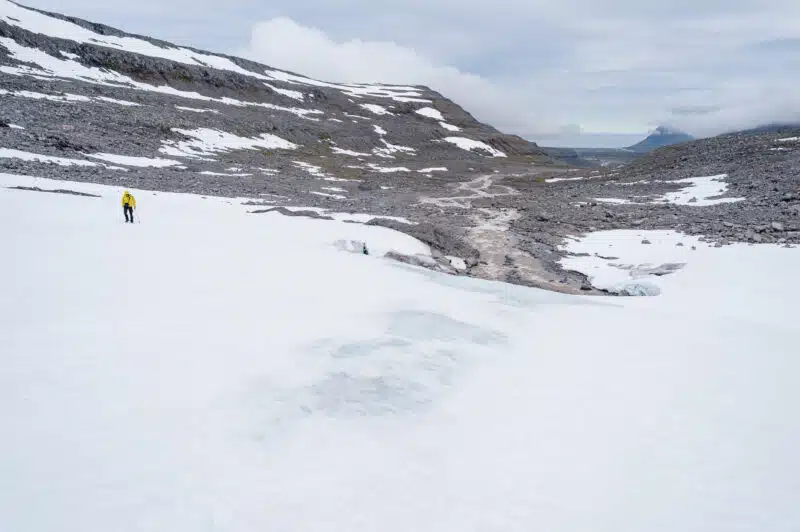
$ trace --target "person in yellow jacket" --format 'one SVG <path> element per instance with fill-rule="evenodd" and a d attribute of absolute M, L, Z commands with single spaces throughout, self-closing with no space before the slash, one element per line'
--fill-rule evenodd
<path fill-rule="evenodd" d="M 126 222 L 134 223 L 134 210 L 136 207 L 136 200 L 134 196 L 126 189 L 122 197 L 122 204 Z"/>

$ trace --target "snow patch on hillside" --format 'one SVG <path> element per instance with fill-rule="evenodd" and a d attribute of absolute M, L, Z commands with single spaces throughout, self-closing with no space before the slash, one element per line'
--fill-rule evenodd
<path fill-rule="evenodd" d="M 581 177 L 583 176 L 579 177 L 570 177 L 566 178 L 562 177 L 558 177 L 545 179 L 545 182 L 550 183 L 562 182 L 581 181 L 587 179 L 587 177 Z"/>
<path fill-rule="evenodd" d="M 219 114 L 219 111 L 215 109 L 195 108 L 191 107 L 177 106 L 176 104 L 175 108 L 179 110 L 191 112 L 202 114 L 208 113 Z"/>
<path fill-rule="evenodd" d="M 311 175 L 322 180 L 332 182 L 360 182 L 360 180 L 354 179 L 339 178 L 326 173 L 324 169 L 320 166 L 315 165 L 302 161 L 293 161 L 293 164 L 297 167 L 305 171 Z"/>
<path fill-rule="evenodd" d="M 462 131 L 460 130 L 462 129 L 457 126 L 444 122 L 440 122 L 440 126 L 446 130 L 448 131 L 455 132 Z"/>
<path fill-rule="evenodd" d="M 200 174 L 203 175 L 213 176 L 220 177 L 250 177 L 253 175 L 248 173 L 230 172 L 223 172 L 205 171 L 201 171 Z"/>
<path fill-rule="evenodd" d="M 107 153 L 96 153 L 87 155 L 88 157 L 97 159 L 126 166 L 163 168 L 177 166 L 181 166 L 181 162 L 169 159 L 127 156 Z"/>
<path fill-rule="evenodd" d="M 376 115 L 382 116 L 394 114 L 384 107 L 380 105 L 374 104 L 358 104 L 363 108 L 371 112 Z"/>
<path fill-rule="evenodd" d="M 300 161 L 293 161 L 293 164 L 297 167 L 304 170 L 308 173 L 316 177 L 324 177 L 327 175 L 321 167 L 306 162 Z"/>
<path fill-rule="evenodd" d="M 334 146 L 332 149 L 333 153 L 352 156 L 357 157 L 368 157 L 373 154 L 354 151 L 352 150 L 344 149 Z"/>
<path fill-rule="evenodd" d="M 114 98 L 100 96 L 93 98 L 97 101 L 119 105 L 127 107 L 137 107 L 141 106 L 141 104 L 134 102 L 127 101 Z"/>
<path fill-rule="evenodd" d="M 719 198 L 719 196 L 727 192 L 728 185 L 725 180 L 727 173 L 711 176 L 690 178 L 674 181 L 675 183 L 686 184 L 690 185 L 676 192 L 666 194 L 655 201 L 660 202 L 672 203 L 677 205 L 700 206 L 707 206 L 744 201 L 747 198 Z"/>
<path fill-rule="evenodd" d="M 447 167 L 430 167 L 428 168 L 424 168 L 417 171 L 417 172 L 422 173 L 444 172 L 445 172 L 449 171 Z"/>
<path fill-rule="evenodd" d="M 129 107 L 140 106 L 138 103 L 122 100 L 106 97 L 96 97 L 92 98 L 80 95 L 66 93 L 53 95 L 29 91 L 11 91 L 0 89 L 0 95 L 4 95 L 32 99 L 53 101 L 66 103 L 73 102 L 79 102 L 83 103 L 90 102 L 102 102 L 115 104 Z"/>
<path fill-rule="evenodd" d="M 192 130 L 173 128 L 174 131 L 191 139 L 182 141 L 168 140 L 162 141 L 163 145 L 159 152 L 172 156 L 202 159 L 206 156 L 237 150 L 270 149 L 293 150 L 299 146 L 274 135 L 265 133 L 257 137 L 246 138 L 218 130 L 206 128 L 200 128 Z"/>
<path fill-rule="evenodd" d="M 420 115 L 425 117 L 432 118 L 439 121 L 445 121 L 445 119 L 441 112 L 433 108 L 429 107 L 425 107 L 417 110 L 415 112 Z"/>
<path fill-rule="evenodd" d="M 61 166 L 73 166 L 92 167 L 101 166 L 109 169 L 118 170 L 126 170 L 125 168 L 97 163 L 80 159 L 66 158 L 33 153 L 15 149 L 5 148 L 0 148 L 0 158 L 11 159 L 16 159 L 26 161 L 54 164 Z"/>
<path fill-rule="evenodd" d="M 475 151 L 484 152 L 494 157 L 506 157 L 507 155 L 503 152 L 483 142 L 461 137 L 447 137 L 442 140 L 455 145 L 465 151 Z"/>
<path fill-rule="evenodd" d="M 264 85 L 277 93 L 290 98 L 303 102 L 305 101 L 305 96 L 302 92 L 289 89 L 281 88 L 269 83 L 264 82 Z"/>
<path fill-rule="evenodd" d="M 411 172 L 411 170 L 405 167 L 383 167 L 374 164 L 370 164 L 367 166 L 371 169 L 380 173 L 390 173 L 407 172 Z"/>
<path fill-rule="evenodd" d="M 597 197 L 599 198 L 594 198 L 595 201 L 602 203 L 622 205 L 633 204 L 634 202 L 628 199 L 618 198 Z"/>
<path fill-rule="evenodd" d="M 422 94 L 418 88 L 411 87 L 371 84 L 341 84 L 326 82 L 291 73 L 274 70 L 267 70 L 266 74 L 272 79 L 292 84 L 304 85 L 337 89 L 347 95 L 356 98 L 366 97 L 385 98 L 402 103 L 411 102 L 430 103 L 429 99 L 419 98 Z"/>
<path fill-rule="evenodd" d="M 642 181 L 614 184 L 626 186 L 655 183 L 673 183 L 688 185 L 675 192 L 671 192 L 655 198 L 644 196 L 630 196 L 636 199 L 610 198 L 595 198 L 595 201 L 604 203 L 625 205 L 630 204 L 644 204 L 669 203 L 678 205 L 702 207 L 745 201 L 744 197 L 728 198 L 719 198 L 728 191 L 728 185 L 725 180 L 727 173 L 712 176 L 696 177 L 672 181 L 662 181 L 658 180 L 648 181 Z"/>

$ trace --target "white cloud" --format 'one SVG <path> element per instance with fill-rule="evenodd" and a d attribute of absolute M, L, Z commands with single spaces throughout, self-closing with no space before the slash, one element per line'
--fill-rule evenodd
<path fill-rule="evenodd" d="M 530 98 L 511 87 L 500 85 L 475 74 L 464 72 L 452 66 L 438 65 L 414 50 L 391 42 L 375 42 L 355 39 L 343 42 L 336 42 L 320 30 L 302 26 L 287 18 L 277 18 L 254 25 L 250 45 L 239 53 L 246 57 L 279 68 L 334 82 L 377 82 L 399 84 L 422 84 L 431 87 L 464 107 L 469 112 L 506 130 L 548 132 L 558 127 L 555 122 L 548 123 L 545 118 L 526 108 L 530 103 Z"/>

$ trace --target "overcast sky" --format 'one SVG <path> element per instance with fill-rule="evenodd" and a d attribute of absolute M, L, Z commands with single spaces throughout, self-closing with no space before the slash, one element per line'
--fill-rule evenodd
<path fill-rule="evenodd" d="M 481 120 L 544 145 L 619 146 L 630 144 L 659 124 L 673 125 L 700 137 L 774 121 L 800 120 L 800 0 L 268 0 L 137 0 L 133 3 L 104 0 L 21 0 L 25 5 L 62 12 L 181 44 L 244 56 L 281 68 L 332 81 L 377 81 L 428 85 L 456 101 Z"/>

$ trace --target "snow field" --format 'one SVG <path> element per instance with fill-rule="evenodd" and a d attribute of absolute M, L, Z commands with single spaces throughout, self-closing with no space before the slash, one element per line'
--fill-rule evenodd
<path fill-rule="evenodd" d="M 751 247 L 700 251 L 660 297 L 607 299 L 566 296 L 522 287 L 442 275 L 381 259 L 386 250 L 427 253 L 427 247 L 404 235 L 378 227 L 247 212 L 236 200 L 134 190 L 144 223 L 121 223 L 120 188 L 0 175 L 0 237 L 11 260 L 0 261 L 0 357 L 0 412 L 5 435 L 0 440 L 0 514 L 5 528 L 40 532 L 176 530 L 251 532 L 269 530 L 436 531 L 539 530 L 614 532 L 717 530 L 791 532 L 800 521 L 796 497 L 800 425 L 792 414 L 798 401 L 795 306 L 800 294 L 791 279 L 799 266 L 797 250 Z M 99 193 L 98 199 L 6 189 L 18 185 Z M 338 250 L 335 241 L 366 241 L 370 257 Z"/>
<path fill-rule="evenodd" d="M 657 286 L 662 294 L 655 298 L 637 298 L 630 304 L 662 309 L 673 307 L 677 310 L 691 301 L 693 315 L 705 313 L 716 316 L 731 316 L 754 321 L 770 327 L 774 325 L 796 328 L 788 308 L 792 298 L 778 296 L 790 269 L 800 266 L 800 248 L 787 249 L 778 245 L 760 245 L 734 244 L 718 248 L 695 237 L 672 231 L 617 230 L 595 232 L 568 242 L 561 249 L 574 254 L 590 254 L 584 257 L 576 256 L 564 258 L 561 263 L 566 269 L 578 271 L 588 275 L 594 286 L 614 291 L 627 286 L 643 284 Z M 661 276 L 649 275 L 648 271 L 666 264 L 684 265 L 674 273 Z"/>

